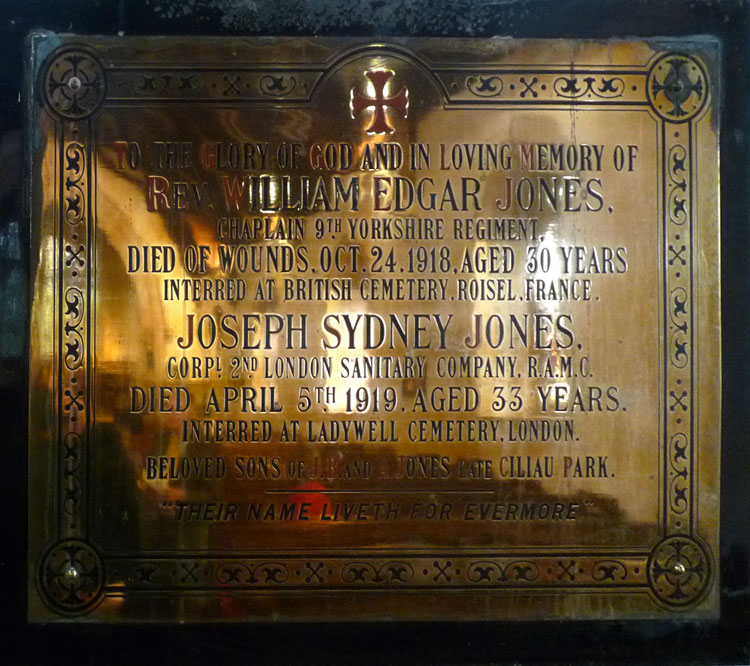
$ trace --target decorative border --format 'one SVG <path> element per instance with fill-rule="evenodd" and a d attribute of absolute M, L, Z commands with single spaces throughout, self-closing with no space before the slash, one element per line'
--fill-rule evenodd
<path fill-rule="evenodd" d="M 663 378 L 664 451 L 663 472 L 663 540 L 653 548 L 649 563 L 649 582 L 656 599 L 667 607 L 678 610 L 698 603 L 708 590 L 714 569 L 711 553 L 697 535 L 696 486 L 697 448 L 695 438 L 695 336 L 693 243 L 695 218 L 693 202 L 697 169 L 693 121 L 705 107 L 710 92 L 706 70 L 697 58 L 677 53 L 668 53 L 656 58 L 649 71 L 647 88 L 650 107 L 662 121 L 660 129 L 662 174 L 664 321 L 664 338 L 668 351 L 664 359 Z"/>
<path fill-rule="evenodd" d="M 244 590 L 309 590 L 311 586 L 321 589 L 421 589 L 437 586 L 456 590 L 521 588 L 528 589 L 596 587 L 631 587 L 646 589 L 648 566 L 647 556 L 633 554 L 615 558 L 605 553 L 566 556 L 529 554 L 499 557 L 484 554 L 434 555 L 403 553 L 396 555 L 375 555 L 369 554 L 317 557 L 269 553 L 255 558 L 190 556 L 155 560 L 140 557 L 112 559 L 113 571 L 106 585 L 122 587 L 123 578 L 127 591 L 170 590 L 239 589 Z"/>
<path fill-rule="evenodd" d="M 371 47 L 344 54 L 333 66 L 297 68 L 274 65 L 238 66 L 232 68 L 190 67 L 112 67 L 107 70 L 112 92 L 107 101 L 121 103 L 142 103 L 146 100 L 168 103 L 227 101 L 297 105 L 311 102 L 318 88 L 330 72 L 351 59 L 378 50 Z M 595 105 L 645 105 L 647 71 L 643 69 L 590 67 L 571 71 L 570 67 L 530 68 L 489 68 L 477 70 L 475 64 L 464 67 L 433 67 L 420 63 L 441 91 L 447 106 L 460 106 L 465 104 L 514 105 L 524 102 L 534 105 L 564 105 L 585 103 Z M 411 52 L 390 47 L 387 51 L 415 64 L 420 60 Z"/>
<path fill-rule="evenodd" d="M 60 493 L 56 540 L 39 560 L 38 583 L 43 600 L 58 613 L 71 616 L 89 612 L 106 594 L 137 594 L 158 591 L 296 590 L 329 589 L 364 592 L 377 589 L 412 590 L 447 588 L 501 593 L 525 588 L 549 591 L 612 589 L 650 593 L 655 602 L 672 612 L 690 608 L 703 600 L 713 579 L 713 554 L 696 533 L 696 467 L 694 370 L 693 209 L 696 153 L 693 122 L 707 105 L 710 89 L 705 67 L 696 57 L 677 53 L 660 54 L 648 67 L 569 68 L 551 67 L 477 68 L 473 66 L 429 67 L 403 47 L 373 46 L 345 51 L 335 64 L 303 67 L 263 65 L 231 68 L 104 67 L 96 53 L 86 46 L 69 44 L 51 55 L 44 69 L 43 104 L 57 119 L 58 216 L 56 238 L 59 261 L 59 326 L 57 346 L 57 485 Z M 94 115 L 106 101 L 142 103 L 145 99 L 176 103 L 213 100 L 298 105 L 311 102 L 317 86 L 340 64 L 370 52 L 387 53 L 421 66 L 444 94 L 446 106 L 501 108 L 505 106 L 555 108 L 579 105 L 650 109 L 660 121 L 662 221 L 664 360 L 660 540 L 649 553 L 583 553 L 481 554 L 365 553 L 317 557 L 269 553 L 266 557 L 185 555 L 179 558 L 105 556 L 88 543 L 85 518 L 91 360 L 90 336 L 92 298 L 90 237 L 96 214 L 92 209 L 92 148 Z"/>

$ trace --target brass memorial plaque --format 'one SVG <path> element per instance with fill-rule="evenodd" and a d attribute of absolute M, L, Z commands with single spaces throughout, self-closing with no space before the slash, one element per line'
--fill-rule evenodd
<path fill-rule="evenodd" d="M 718 214 L 717 44 L 713 42 L 446 40 L 115 38 L 34 35 L 30 111 L 33 298 L 31 329 L 29 606 L 32 620 L 147 621 L 708 618 L 718 614 L 720 390 Z"/>

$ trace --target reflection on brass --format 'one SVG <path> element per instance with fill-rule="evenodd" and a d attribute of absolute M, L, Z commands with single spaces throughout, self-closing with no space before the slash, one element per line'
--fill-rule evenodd
<path fill-rule="evenodd" d="M 710 617 L 717 609 L 720 399 L 716 44 L 484 40 L 196 40 L 43 36 L 34 38 L 32 101 L 34 282 L 30 388 L 30 617 L 34 619 L 139 620 L 658 618 Z"/>

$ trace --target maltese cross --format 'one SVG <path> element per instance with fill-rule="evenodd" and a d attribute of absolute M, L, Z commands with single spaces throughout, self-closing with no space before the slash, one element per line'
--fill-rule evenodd
<path fill-rule="evenodd" d="M 370 134 L 386 134 L 394 132 L 394 128 L 389 125 L 385 108 L 391 108 L 400 114 L 403 119 L 407 117 L 409 101 L 408 100 L 408 89 L 404 86 L 394 95 L 385 97 L 384 90 L 387 82 L 394 74 L 392 70 L 378 69 L 368 71 L 364 74 L 372 83 L 375 93 L 375 97 L 368 97 L 357 92 L 353 87 L 350 92 L 350 101 L 351 117 L 355 118 L 363 109 L 370 108 L 374 109 L 372 121 L 366 132 Z"/>

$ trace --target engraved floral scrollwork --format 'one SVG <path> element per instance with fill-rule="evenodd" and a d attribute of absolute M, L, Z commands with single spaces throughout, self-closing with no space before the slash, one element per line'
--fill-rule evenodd
<path fill-rule="evenodd" d="M 42 560 L 39 575 L 40 586 L 44 597 L 48 604 L 60 612 L 74 614 L 85 612 L 97 601 L 103 589 L 104 571 L 101 559 L 95 550 L 85 543 L 77 540 L 65 540 L 55 545 Z"/>
<path fill-rule="evenodd" d="M 62 508 L 66 515 L 72 517 L 77 515 L 80 507 L 81 491 L 80 466 L 83 448 L 81 439 L 78 434 L 71 432 L 66 435 L 63 441 L 63 489 Z"/>
<path fill-rule="evenodd" d="M 539 576 L 539 569 L 536 563 L 526 560 L 520 560 L 512 561 L 504 565 L 492 560 L 482 560 L 470 563 L 467 573 L 468 580 L 475 583 L 488 582 L 531 582 L 537 580 Z"/>
<path fill-rule="evenodd" d="M 83 363 L 84 346 L 82 333 L 80 329 L 84 316 L 84 300 L 82 292 L 77 287 L 71 287 L 66 290 L 64 299 L 65 303 L 65 319 L 64 327 L 65 339 L 64 362 L 67 369 L 73 371 L 81 367 Z"/>
<path fill-rule="evenodd" d="M 679 515 L 684 514 L 689 507 L 688 496 L 689 489 L 688 476 L 688 457 L 687 452 L 689 444 L 686 434 L 678 433 L 671 437 L 668 452 L 671 479 L 669 483 L 669 499 L 671 511 Z"/>
<path fill-rule="evenodd" d="M 222 563 L 216 570 L 215 577 L 217 582 L 222 585 L 231 586 L 265 584 L 273 583 L 278 584 L 286 582 L 289 578 L 289 571 L 286 565 L 276 562 L 265 562 L 257 564 L 248 564 L 237 562 Z"/>
<path fill-rule="evenodd" d="M 378 565 L 367 562 L 353 562 L 346 565 L 343 569 L 341 575 L 343 581 L 347 583 L 403 583 L 408 582 L 414 578 L 414 570 L 412 566 L 406 562 L 396 561 Z"/>
<path fill-rule="evenodd" d="M 563 76 L 558 78 L 554 81 L 553 89 L 558 96 L 565 97 L 571 99 L 577 99 L 587 95 L 608 99 L 621 97 L 625 89 L 625 84 L 622 78 L 618 77 L 592 76 L 587 76 L 579 80 L 579 77 L 573 76 Z"/>
<path fill-rule="evenodd" d="M 649 101 L 657 115 L 670 122 L 684 122 L 696 116 L 702 109 L 708 96 L 708 78 L 701 63 L 694 57 L 671 53 L 659 58 L 652 66 L 648 76 L 647 89 Z"/>
<path fill-rule="evenodd" d="M 710 560 L 705 548 L 695 539 L 683 536 L 669 536 L 654 548 L 648 561 L 648 578 L 651 589 L 659 601 L 674 608 L 688 607 L 700 600 L 707 588 L 710 578 Z"/>
<path fill-rule="evenodd" d="M 495 582 L 503 582 L 504 569 L 499 563 L 489 560 L 484 560 L 471 563 L 468 569 L 467 578 L 472 582 L 492 582 L 494 577 Z"/>
<path fill-rule="evenodd" d="M 152 74 L 136 74 L 134 78 L 131 82 L 131 87 L 134 93 L 141 96 L 154 96 L 161 95 L 167 92 L 178 92 L 182 91 L 195 92 L 201 89 L 202 85 L 201 77 L 197 74 L 177 74 L 165 73 L 160 75 Z"/>
<path fill-rule="evenodd" d="M 258 83 L 260 91 L 266 95 L 276 97 L 282 97 L 290 94 L 296 88 L 297 84 L 296 77 L 282 74 L 275 76 L 270 74 L 261 77 Z"/>
<path fill-rule="evenodd" d="M 84 148 L 80 143 L 72 142 L 66 145 L 64 153 L 65 157 L 65 200 L 64 215 L 67 222 L 72 225 L 76 225 L 83 220 L 85 213 L 85 197 L 83 189 L 83 179 L 86 167 L 86 156 Z"/>
<path fill-rule="evenodd" d="M 504 569 L 504 580 L 521 581 L 530 582 L 536 580 L 539 576 L 539 567 L 534 563 L 527 560 L 517 560 L 507 564 Z"/>
<path fill-rule="evenodd" d="M 670 361 L 673 366 L 680 369 L 685 368 L 689 360 L 688 351 L 688 342 L 686 336 L 688 324 L 684 323 L 674 331 L 671 336 L 670 351 Z"/>
<path fill-rule="evenodd" d="M 475 76 L 471 76 L 466 79 L 466 85 L 469 91 L 475 95 L 482 97 L 489 97 L 500 96 L 503 90 L 504 85 L 502 79 L 496 75 L 490 75 L 486 76 L 480 75 Z"/>
<path fill-rule="evenodd" d="M 94 112 L 101 104 L 104 99 L 106 91 L 104 71 L 97 59 L 87 51 L 74 47 L 58 54 L 49 64 L 46 73 L 44 89 L 49 107 L 61 117 L 73 120 L 84 118 Z"/>
<path fill-rule="evenodd" d="M 135 587 L 156 587 L 164 584 L 165 579 L 164 574 L 160 567 L 152 563 L 141 563 L 136 566 L 128 573 L 127 578 L 128 583 Z"/>
<path fill-rule="evenodd" d="M 628 575 L 628 569 L 623 563 L 617 560 L 603 560 L 595 563 L 593 567 L 591 575 L 594 581 L 601 582 L 609 581 L 614 582 L 621 582 L 627 579 Z"/>
<path fill-rule="evenodd" d="M 671 183 L 667 206 L 671 222 L 677 225 L 683 225 L 689 217 L 687 192 L 688 184 L 686 176 L 687 172 L 686 163 L 688 155 L 684 146 L 677 144 L 670 149 L 668 157 L 668 172 Z"/>
<path fill-rule="evenodd" d="M 241 563 L 232 562 L 223 564 L 216 569 L 216 581 L 222 585 L 230 585 L 251 584 L 259 582 L 254 574 L 254 570 Z"/>
<path fill-rule="evenodd" d="M 285 582 L 289 577 L 289 570 L 285 565 L 277 562 L 268 562 L 257 566 L 256 570 L 258 574 L 263 576 L 262 581 L 264 583 L 274 583 L 279 584 Z"/>
<path fill-rule="evenodd" d="M 670 362 L 675 368 L 685 368 L 689 360 L 688 346 L 689 342 L 688 337 L 688 320 L 687 316 L 688 294 L 684 287 L 677 287 L 671 291 L 669 302 L 669 314 L 673 330 L 671 335 L 670 354 Z"/>
<path fill-rule="evenodd" d="M 148 75 L 137 75 L 132 86 L 133 90 L 136 94 L 148 96 L 160 94 L 171 87 L 172 75 L 165 74 L 160 76 Z"/>

